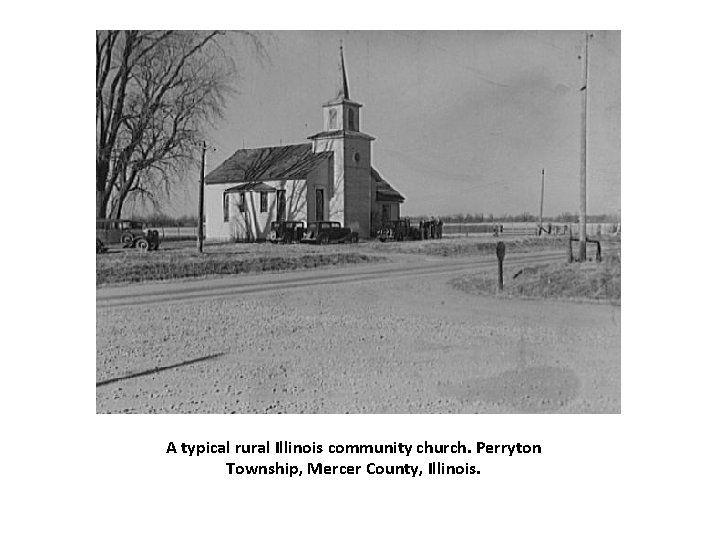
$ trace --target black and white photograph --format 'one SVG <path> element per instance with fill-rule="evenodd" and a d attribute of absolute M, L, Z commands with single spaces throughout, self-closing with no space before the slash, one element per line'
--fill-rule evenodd
<path fill-rule="evenodd" d="M 284 31 L 96 30 L 96 413 L 621 413 L 621 209 L 620 95 L 621 32 L 615 30 L 511 31 Z"/>
<path fill-rule="evenodd" d="M 625 2 L 362 2 L 205 2 L 129 0 L 92 6 L 76 3 L 8 4 L 3 42 L 4 170 L 3 328 L 4 482 L 9 497 L 3 531 L 8 538 L 196 539 L 201 538 L 506 538 L 511 539 L 714 538 L 716 371 L 713 271 L 714 162 L 720 109 L 714 96 L 714 13 L 701 2 L 647 6 Z M 95 64 L 96 254 L 83 251 L 90 214 L 89 170 L 91 65 Z"/>

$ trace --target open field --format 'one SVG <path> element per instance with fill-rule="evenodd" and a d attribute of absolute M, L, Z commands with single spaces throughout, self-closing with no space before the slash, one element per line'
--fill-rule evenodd
<path fill-rule="evenodd" d="M 497 239 L 490 237 L 476 238 L 454 238 L 409 242 L 362 242 L 358 244 L 337 244 L 326 246 L 310 244 L 235 243 L 207 244 L 203 254 L 197 253 L 194 242 L 174 242 L 161 245 L 157 252 L 141 252 L 130 249 L 116 249 L 96 256 L 96 285 L 102 285 L 205 277 L 216 275 L 226 275 L 265 272 L 280 272 L 319 267 L 376 262 L 399 256 L 462 257 L 494 254 Z M 562 237 L 528 237 L 505 240 L 508 251 L 519 253 L 557 249 L 562 249 L 566 244 Z"/>

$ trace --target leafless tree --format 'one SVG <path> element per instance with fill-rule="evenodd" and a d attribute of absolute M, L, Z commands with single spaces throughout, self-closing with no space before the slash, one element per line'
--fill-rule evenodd
<path fill-rule="evenodd" d="M 96 40 L 96 218 L 120 217 L 124 203 L 135 196 L 155 203 L 162 192 L 168 193 L 174 182 L 179 181 L 197 153 L 197 143 L 205 126 L 222 116 L 226 96 L 232 92 L 231 82 L 235 67 L 227 48 L 232 36 L 220 31 L 97 31 Z M 262 45 L 255 34 L 243 33 L 251 42 L 255 53 L 263 54 Z"/>

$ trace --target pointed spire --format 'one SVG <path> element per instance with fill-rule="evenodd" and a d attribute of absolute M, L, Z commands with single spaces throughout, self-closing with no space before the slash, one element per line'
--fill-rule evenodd
<path fill-rule="evenodd" d="M 339 89 L 337 97 L 341 99 L 349 99 L 349 91 L 346 72 L 344 61 L 342 39 L 340 42 L 340 58 L 341 80 L 341 86 Z"/>

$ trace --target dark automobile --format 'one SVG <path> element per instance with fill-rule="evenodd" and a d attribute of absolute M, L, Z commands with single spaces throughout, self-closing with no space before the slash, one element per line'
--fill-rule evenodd
<path fill-rule="evenodd" d="M 344 227 L 338 222 L 330 221 L 309 222 L 302 242 L 309 242 L 321 244 L 327 244 L 331 242 L 348 242 L 357 243 L 359 237 L 357 232 L 353 232 L 350 228 Z"/>
<path fill-rule="evenodd" d="M 270 230 L 267 237 L 267 240 L 273 242 L 281 242 L 287 244 L 301 241 L 305 233 L 305 227 L 303 222 L 297 221 L 283 221 L 279 222 L 275 221 L 271 223 Z"/>
<path fill-rule="evenodd" d="M 390 221 L 385 223 L 378 232 L 378 239 L 382 242 L 389 240 L 401 241 L 408 240 L 416 240 L 420 239 L 420 230 L 418 226 L 413 226 L 409 219 L 399 219 L 401 220 Z"/>
<path fill-rule="evenodd" d="M 119 245 L 123 247 L 133 247 L 140 250 L 154 250 L 158 249 L 160 243 L 159 234 L 157 230 L 146 228 L 143 223 L 129 220 L 103 219 L 96 219 L 96 238 L 99 242 L 97 246 Z"/>

